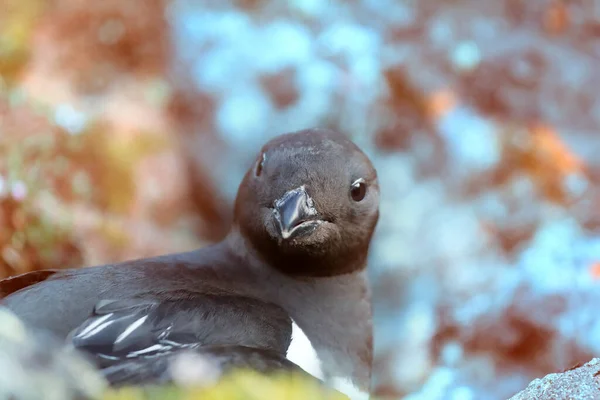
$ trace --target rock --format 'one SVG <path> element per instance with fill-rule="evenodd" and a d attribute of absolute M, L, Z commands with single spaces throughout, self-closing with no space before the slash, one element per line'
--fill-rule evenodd
<path fill-rule="evenodd" d="M 582 400 L 587 399 L 593 400 L 600 399 L 600 358 L 594 358 L 588 363 L 561 373 L 550 374 L 540 379 L 536 379 L 529 384 L 527 388 L 509 399 L 510 400 L 563 400 L 578 399 Z"/>
<path fill-rule="evenodd" d="M 36 400 L 40 399 L 53 400 L 74 400 L 99 399 L 108 385 L 90 363 L 74 350 L 66 348 L 53 338 L 41 332 L 34 332 L 25 327 L 21 321 L 11 312 L 4 307 L 0 307 L 0 372 L 0 400 Z"/>

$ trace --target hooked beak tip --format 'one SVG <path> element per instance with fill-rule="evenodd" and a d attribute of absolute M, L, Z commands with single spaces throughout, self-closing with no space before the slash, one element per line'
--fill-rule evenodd
<path fill-rule="evenodd" d="M 309 221 L 314 221 L 318 213 L 314 206 L 314 201 L 308 194 L 304 186 L 288 191 L 279 199 L 274 202 L 274 214 L 279 230 L 281 238 L 286 240 L 298 233 L 298 229 L 304 224 Z"/>

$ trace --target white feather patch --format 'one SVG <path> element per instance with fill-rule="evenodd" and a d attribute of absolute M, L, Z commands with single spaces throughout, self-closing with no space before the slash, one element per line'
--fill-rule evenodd
<path fill-rule="evenodd" d="M 119 335 L 115 341 L 115 345 L 119 343 L 125 339 L 138 328 L 145 322 L 149 315 L 145 315 L 137 320 L 133 323 Z"/>
<path fill-rule="evenodd" d="M 307 337 L 299 326 L 293 320 L 292 340 L 287 353 L 287 359 L 296 364 L 312 375 L 322 380 L 324 377 L 321 367 L 321 363 L 315 350 Z"/>
<path fill-rule="evenodd" d="M 111 325 L 115 321 L 110 321 L 110 319 L 113 315 L 112 313 L 101 317 L 92 323 L 87 327 L 83 331 L 74 337 L 85 339 L 90 337 L 96 334 Z"/>
<path fill-rule="evenodd" d="M 287 359 L 293 362 L 315 377 L 324 380 L 324 375 L 321 366 L 321 362 L 316 351 L 308 338 L 297 324 L 293 320 L 292 340 L 287 353 Z M 349 379 L 339 378 L 333 378 L 330 384 L 337 390 L 345 394 L 352 400 L 369 400 L 369 394 L 362 391 L 352 384 Z"/>

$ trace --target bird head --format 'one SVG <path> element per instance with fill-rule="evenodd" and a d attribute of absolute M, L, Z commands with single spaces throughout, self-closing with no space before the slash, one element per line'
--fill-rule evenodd
<path fill-rule="evenodd" d="M 326 129 L 310 129 L 278 136 L 264 145 L 240 185 L 235 206 L 235 222 L 241 232 L 268 264 L 288 275 L 312 277 L 341 275 L 359 270 L 364 268 L 371 238 L 379 216 L 379 189 L 376 171 L 367 156 L 351 141 L 340 133 Z"/>

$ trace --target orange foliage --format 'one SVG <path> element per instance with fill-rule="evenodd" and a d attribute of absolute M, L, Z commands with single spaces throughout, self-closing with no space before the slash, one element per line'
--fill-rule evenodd
<path fill-rule="evenodd" d="M 83 90 L 100 90 L 124 73 L 134 73 L 150 75 L 160 74 L 164 71 L 168 49 L 168 31 L 165 16 L 165 0 L 129 0 L 125 2 L 117 0 L 105 0 L 97 2 L 78 0 L 55 0 L 42 20 L 38 32 L 41 47 L 51 46 L 54 52 L 55 68 L 72 73 Z"/>
<path fill-rule="evenodd" d="M 566 4 L 562 1 L 554 1 L 545 11 L 543 18 L 543 26 L 545 30 L 549 33 L 554 34 L 559 34 L 565 31 L 568 26 L 569 22 L 569 17 L 568 10 Z"/>
<path fill-rule="evenodd" d="M 600 262 L 596 262 L 592 264 L 590 268 L 590 273 L 595 280 L 600 279 Z"/>
<path fill-rule="evenodd" d="M 456 107 L 458 102 L 456 94 L 452 91 L 448 89 L 443 90 L 439 90 L 433 93 L 427 97 L 426 102 L 426 107 L 427 113 L 430 119 L 434 120 L 438 120 L 442 118 L 453 109 Z"/>
<path fill-rule="evenodd" d="M 555 171 L 562 177 L 570 174 L 583 172 L 584 166 L 582 162 L 564 143 L 556 132 L 549 126 L 542 124 L 533 124 L 530 129 L 532 137 L 532 148 L 535 153 L 535 157 L 538 163 L 545 167 Z"/>
<path fill-rule="evenodd" d="M 514 175 L 524 174 L 530 178 L 542 195 L 552 201 L 562 204 L 568 203 L 571 196 L 566 190 L 565 180 L 570 176 L 577 175 L 585 177 L 586 169 L 584 164 L 568 147 L 562 140 L 557 132 L 550 126 L 540 123 L 530 124 L 527 130 L 518 130 L 506 133 L 504 137 L 504 156 L 498 173 L 501 183 Z"/>

